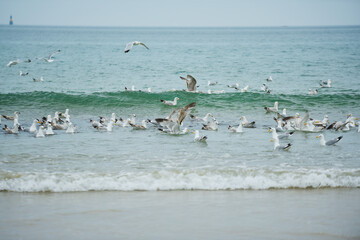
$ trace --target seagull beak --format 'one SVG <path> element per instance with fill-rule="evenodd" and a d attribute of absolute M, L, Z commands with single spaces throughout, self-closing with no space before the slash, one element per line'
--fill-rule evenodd
<path fill-rule="evenodd" d="M 271 138 L 270 142 L 274 142 L 273 138 L 272 140 Z"/>
<path fill-rule="evenodd" d="M 316 136 L 316 138 L 319 138 L 321 136 Z"/>
<path fill-rule="evenodd" d="M 355 120 L 359 120 L 359 118 L 355 118 Z"/>
<path fill-rule="evenodd" d="M 270 129 L 268 130 L 269 134 L 272 130 Z"/>

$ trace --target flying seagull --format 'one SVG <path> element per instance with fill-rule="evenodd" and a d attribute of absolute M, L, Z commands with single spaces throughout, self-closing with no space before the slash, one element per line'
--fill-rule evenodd
<path fill-rule="evenodd" d="M 187 75 L 186 78 L 185 78 L 181 76 L 180 77 L 181 79 L 186 81 L 187 86 L 187 90 L 191 92 L 196 91 L 196 84 L 197 82 L 195 78 L 190 75 Z"/>
<path fill-rule="evenodd" d="M 55 60 L 51 58 L 54 56 L 52 55 L 54 55 L 62 50 L 56 50 L 56 51 L 50 54 L 47 58 L 42 58 L 47 62 L 52 62 Z"/>
<path fill-rule="evenodd" d="M 10 61 L 7 65 L 9 67 L 13 67 L 11 66 L 16 65 L 21 62 L 20 61 L 20 60 L 12 60 L 14 61 Z"/>
<path fill-rule="evenodd" d="M 125 46 L 124 52 L 127 53 L 131 50 L 134 45 L 141 45 L 145 47 L 146 49 L 150 49 L 143 43 L 138 41 L 135 41 L 127 43 L 126 48 Z"/>

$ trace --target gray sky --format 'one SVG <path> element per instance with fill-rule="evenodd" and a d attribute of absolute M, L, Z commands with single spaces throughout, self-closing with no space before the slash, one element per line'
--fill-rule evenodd
<path fill-rule="evenodd" d="M 335 25 L 360 25 L 360 0 L 354 0 L 206 0 L 135 0 L 131 1 L 115 0 L 0 0 L 0 24 L 8 24 L 10 14 L 13 14 L 14 24 L 21 25 L 91 26 L 312 26 Z"/>

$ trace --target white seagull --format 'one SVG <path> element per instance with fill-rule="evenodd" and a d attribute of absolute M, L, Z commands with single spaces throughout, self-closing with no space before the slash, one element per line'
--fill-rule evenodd
<path fill-rule="evenodd" d="M 217 85 L 218 82 L 214 82 L 208 81 L 208 86 L 212 86 Z"/>
<path fill-rule="evenodd" d="M 332 81 L 333 80 L 329 79 L 326 81 L 321 81 L 320 79 L 320 87 L 325 88 L 330 88 L 331 86 Z"/>
<path fill-rule="evenodd" d="M 241 122 L 237 128 L 232 127 L 234 126 L 229 125 L 228 129 L 231 131 L 235 133 L 242 133 L 243 131 L 242 125 Z"/>
<path fill-rule="evenodd" d="M 45 137 L 44 130 L 45 128 L 43 126 L 39 126 L 39 128 L 36 134 L 36 138 Z"/>
<path fill-rule="evenodd" d="M 324 135 L 322 134 L 319 135 L 315 137 L 318 138 L 320 138 L 320 144 L 323 146 L 328 146 L 333 145 L 338 142 L 344 137 L 342 136 L 340 136 L 331 140 L 325 141 Z"/>
<path fill-rule="evenodd" d="M 14 61 L 10 61 L 7 65 L 9 67 L 11 67 L 18 64 L 19 62 L 20 64 L 20 60 L 12 60 Z"/>
<path fill-rule="evenodd" d="M 52 62 L 55 60 L 51 58 L 57 53 L 61 51 L 62 50 L 56 50 L 56 51 L 50 54 L 47 58 L 43 58 L 44 60 L 44 61 L 48 62 Z"/>
<path fill-rule="evenodd" d="M 194 115 L 190 114 L 189 115 L 192 120 L 207 122 L 208 122 L 208 118 L 211 117 L 212 117 L 214 116 L 210 113 L 208 113 L 204 116 L 206 117 L 200 118 Z"/>
<path fill-rule="evenodd" d="M 21 71 L 19 73 L 20 76 L 25 76 L 29 74 L 28 72 L 24 73 Z"/>
<path fill-rule="evenodd" d="M 268 112 L 273 112 L 277 113 L 278 111 L 278 104 L 277 100 L 274 104 L 274 107 L 264 107 L 264 109 Z"/>
<path fill-rule="evenodd" d="M 159 100 L 164 103 L 164 104 L 169 106 L 173 106 L 177 105 L 177 100 L 181 100 L 177 97 L 175 97 L 173 101 L 167 100 L 161 100 L 163 99 Z"/>
<path fill-rule="evenodd" d="M 314 91 L 311 89 L 310 88 L 308 94 L 311 95 L 315 95 L 319 92 L 318 91 L 316 88 Z"/>
<path fill-rule="evenodd" d="M 194 139 L 194 141 L 201 142 L 205 143 L 207 139 L 207 136 L 200 136 L 199 130 L 195 130 L 195 132 L 191 132 L 195 134 Z"/>
<path fill-rule="evenodd" d="M 134 45 L 141 45 L 145 47 L 146 49 L 150 49 L 143 43 L 138 41 L 135 41 L 127 43 L 126 48 L 125 46 L 124 52 L 127 53 L 131 50 Z"/>
<path fill-rule="evenodd" d="M 44 79 L 41 75 L 40 79 L 33 78 L 33 81 L 36 82 L 43 82 L 44 80 Z"/>
<path fill-rule="evenodd" d="M 283 146 L 282 147 L 279 143 L 279 139 L 277 138 L 273 138 L 273 139 L 269 141 L 274 142 L 274 150 L 281 150 L 286 151 L 290 149 L 292 145 L 289 142 L 287 145 Z"/>
<path fill-rule="evenodd" d="M 271 76 L 270 76 L 265 80 L 269 82 L 273 80 Z"/>

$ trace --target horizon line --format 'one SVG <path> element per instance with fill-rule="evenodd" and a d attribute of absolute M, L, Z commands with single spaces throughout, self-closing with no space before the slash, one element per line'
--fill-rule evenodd
<path fill-rule="evenodd" d="M 256 26 L 203 26 L 124 26 L 98 25 L 43 25 L 21 24 L 15 25 L 17 24 L 13 24 L 11 27 L 21 26 L 22 27 L 91 27 L 95 28 L 98 27 L 119 28 L 276 28 L 297 27 L 355 27 L 360 26 L 360 24 L 349 24 L 329 25 L 273 25 L 265 26 L 267 25 L 260 26 L 262 25 Z M 9 26 L 11 25 L 7 24 L 0 24 L 0 26 Z"/>

